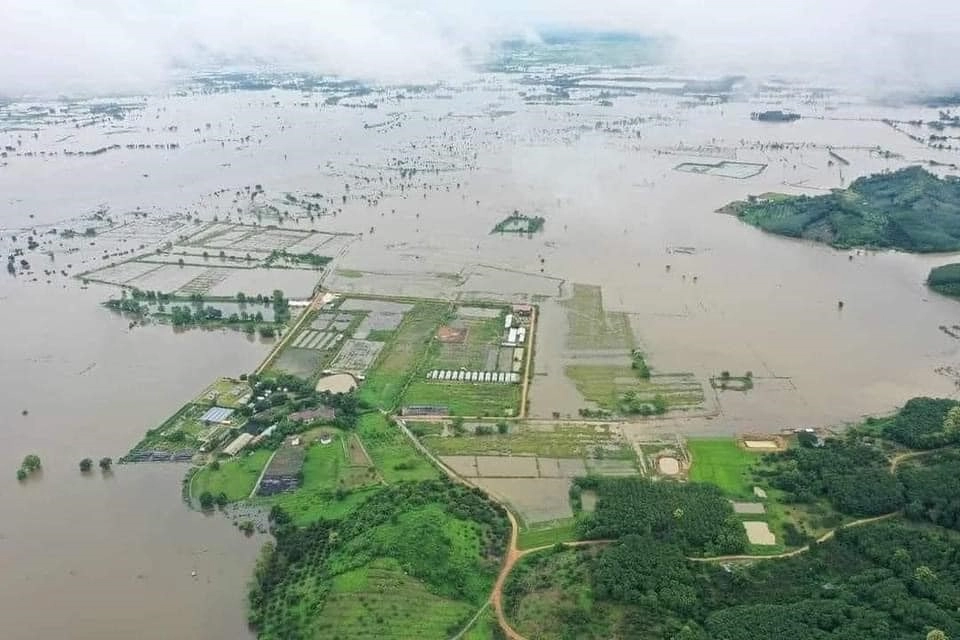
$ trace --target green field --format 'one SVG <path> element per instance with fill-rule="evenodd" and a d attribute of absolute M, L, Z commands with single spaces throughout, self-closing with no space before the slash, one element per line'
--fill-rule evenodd
<path fill-rule="evenodd" d="M 636 392 L 638 400 L 648 402 L 659 396 L 664 400 L 668 409 L 689 409 L 701 406 L 705 399 L 702 385 L 692 373 L 664 374 L 655 374 L 645 379 L 638 376 L 636 371 L 627 365 L 570 365 L 565 368 L 565 373 L 574 383 L 578 391 L 585 399 L 608 411 L 617 412 L 622 398 L 628 392 Z"/>
<path fill-rule="evenodd" d="M 499 629 L 495 614 L 489 604 L 484 608 L 466 633 L 462 636 L 462 640 L 490 640 L 499 637 L 495 634 L 499 632 Z"/>
<path fill-rule="evenodd" d="M 290 514 L 296 523 L 305 524 L 322 518 L 337 519 L 350 512 L 370 493 L 369 489 L 379 485 L 379 479 L 375 470 L 363 464 L 352 464 L 345 450 L 346 434 L 336 432 L 334 442 L 329 445 L 312 444 L 307 448 L 302 469 L 304 482 L 296 491 L 258 499 L 266 503 L 278 505 Z M 331 428 L 324 428 L 328 433 Z"/>
<path fill-rule="evenodd" d="M 450 414 L 474 417 L 510 417 L 516 415 L 520 397 L 520 384 L 490 384 L 459 382 L 451 383 L 416 380 L 410 384 L 403 398 L 404 405 L 439 405 L 448 407 Z"/>
<path fill-rule="evenodd" d="M 571 518 L 564 520 L 546 523 L 533 527 L 523 528 L 518 535 L 518 548 L 523 549 L 530 549 L 558 543 L 574 541 L 578 539 L 576 528 L 576 519 Z"/>
<path fill-rule="evenodd" d="M 439 471 L 424 457 L 416 449 L 406 436 L 395 426 L 391 425 L 382 413 L 370 413 L 361 416 L 357 431 L 375 465 L 386 482 L 391 483 L 402 481 L 433 479 L 439 477 Z"/>
<path fill-rule="evenodd" d="M 426 365 L 426 369 L 475 370 L 490 370 L 486 367 L 488 350 L 498 350 L 502 337 L 505 311 L 495 318 L 457 318 L 455 325 L 467 329 L 466 337 L 462 343 L 443 343 L 435 340 L 431 345 L 428 361 Z"/>
<path fill-rule="evenodd" d="M 243 452 L 233 459 L 219 461 L 219 469 L 214 471 L 209 464 L 200 469 L 194 476 L 191 483 L 191 497 L 196 498 L 204 492 L 208 492 L 215 496 L 222 492 L 226 495 L 228 500 L 232 502 L 248 498 L 253 489 L 258 477 L 271 456 L 272 452 L 267 450 L 257 450 L 249 452 Z"/>
<path fill-rule="evenodd" d="M 752 488 L 754 484 L 750 474 L 751 467 L 759 460 L 762 454 L 750 452 L 740 447 L 733 438 L 701 439 L 688 439 L 686 445 L 692 459 L 692 464 L 689 474 L 690 481 L 714 484 L 732 497 L 753 498 Z"/>
<path fill-rule="evenodd" d="M 611 425 L 578 425 L 570 424 L 540 425 L 512 424 L 508 433 L 477 436 L 443 437 L 437 435 L 425 435 L 421 439 L 428 448 L 437 455 L 452 455 L 509 453 L 513 455 L 539 455 L 545 457 L 570 458 L 587 458 L 600 457 L 612 459 L 635 459 L 636 455 L 632 448 Z"/>
<path fill-rule="evenodd" d="M 403 320 L 389 343 L 384 347 L 360 388 L 359 397 L 373 406 L 389 411 L 395 407 L 407 383 L 424 365 L 425 355 L 436 330 L 449 315 L 450 311 L 449 305 L 435 302 L 419 302 L 405 314 Z"/>
<path fill-rule="evenodd" d="M 635 339 L 627 314 L 620 312 L 609 312 L 604 309 L 601 288 L 597 286 L 573 283 L 572 297 L 562 302 L 567 310 L 569 329 L 567 341 L 569 349 L 580 350 L 617 349 L 629 352 L 635 345 Z"/>

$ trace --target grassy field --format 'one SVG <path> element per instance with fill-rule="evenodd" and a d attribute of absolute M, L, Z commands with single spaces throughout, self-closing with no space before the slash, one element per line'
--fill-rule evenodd
<path fill-rule="evenodd" d="M 688 409 L 701 406 L 705 399 L 702 384 L 690 373 L 653 375 L 646 379 L 640 378 L 630 366 L 602 365 L 570 365 L 565 368 L 565 373 L 574 383 L 581 395 L 587 400 L 609 411 L 616 411 L 621 397 L 626 393 L 631 391 L 636 392 L 640 400 L 648 401 L 659 395 L 666 401 L 668 409 Z"/>
<path fill-rule="evenodd" d="M 688 439 L 686 445 L 692 459 L 692 464 L 689 474 L 690 481 L 714 484 L 732 497 L 753 498 L 752 488 L 754 484 L 750 476 L 750 469 L 759 459 L 761 454 L 750 452 L 738 446 L 737 442 L 731 438 L 701 439 Z"/>
<path fill-rule="evenodd" d="M 438 435 L 426 435 L 422 439 L 425 445 L 437 455 L 456 455 L 510 453 L 515 455 L 532 454 L 548 457 L 567 458 L 588 458 L 598 456 L 598 450 L 604 458 L 635 460 L 635 453 L 632 448 L 613 427 L 606 425 L 569 425 L 559 424 L 550 426 L 514 424 L 506 435 L 496 434 L 485 436 L 442 437 Z"/>
<path fill-rule="evenodd" d="M 350 512 L 370 493 L 369 489 L 380 485 L 376 471 L 367 466 L 352 464 L 344 448 L 346 435 L 338 432 L 334 441 L 329 445 L 312 444 L 306 451 L 303 468 L 303 483 L 297 491 L 264 498 L 265 502 L 278 505 L 285 509 L 299 525 L 312 522 L 321 518 L 336 519 Z"/>
<path fill-rule="evenodd" d="M 480 614 L 466 633 L 462 636 L 462 640 L 491 640 L 498 637 L 494 635 L 498 629 L 498 625 L 495 614 L 489 604 Z"/>
<path fill-rule="evenodd" d="M 510 417 L 516 415 L 520 398 L 520 385 L 514 384 L 447 383 L 422 380 L 416 380 L 411 383 L 403 397 L 403 404 L 408 405 L 441 405 L 447 407 L 452 415 L 479 417 Z"/>
<path fill-rule="evenodd" d="M 196 499 L 199 495 L 206 491 L 216 496 L 222 492 L 226 495 L 228 500 L 232 502 L 246 499 L 250 494 L 262 470 L 273 452 L 266 450 L 257 450 L 247 453 L 241 453 L 237 458 L 219 461 L 219 469 L 215 471 L 208 465 L 199 470 L 194 477 L 191 484 L 192 497 Z"/>
<path fill-rule="evenodd" d="M 389 410 L 395 407 L 409 379 L 423 368 L 425 355 L 436 330 L 449 315 L 450 309 L 448 304 L 429 302 L 419 302 L 405 314 L 404 318 L 390 342 L 385 346 L 360 389 L 359 396 L 374 406 Z"/>
<path fill-rule="evenodd" d="M 357 431 L 375 465 L 386 482 L 390 483 L 402 481 L 432 479 L 439 476 L 439 471 L 417 451 L 409 440 L 397 427 L 390 425 L 385 416 L 379 413 L 370 413 L 361 416 Z"/>
<path fill-rule="evenodd" d="M 488 350 L 497 350 L 502 337 L 504 322 L 502 315 L 492 318 L 474 318 L 458 319 L 457 324 L 468 329 L 463 343 L 442 343 L 435 341 L 431 346 L 429 359 L 427 369 L 444 369 L 457 370 L 461 368 L 469 370 L 490 370 L 486 367 Z"/>
<path fill-rule="evenodd" d="M 518 548 L 523 549 L 528 549 L 577 540 L 576 525 L 576 520 L 572 518 L 548 523 L 544 523 L 534 527 L 528 527 L 521 530 L 518 535 Z"/>
<path fill-rule="evenodd" d="M 569 326 L 567 344 L 570 349 L 579 350 L 616 349 L 628 352 L 635 346 L 635 339 L 627 314 L 620 312 L 609 312 L 604 309 L 601 288 L 597 286 L 573 283 L 572 297 L 562 303 L 566 307 Z"/>

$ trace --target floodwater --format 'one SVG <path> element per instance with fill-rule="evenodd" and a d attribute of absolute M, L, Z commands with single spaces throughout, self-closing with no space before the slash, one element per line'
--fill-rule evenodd
<path fill-rule="evenodd" d="M 82 228 L 103 204 L 118 218 L 138 208 L 163 225 L 126 225 L 94 239 L 52 240 L 56 259 L 28 252 L 36 276 L 0 277 L 2 364 L 0 479 L 0 611 L 5 637 L 243 637 L 245 588 L 261 539 L 245 540 L 225 519 L 192 513 L 179 502 L 183 467 L 122 466 L 110 477 L 81 477 L 76 466 L 81 457 L 117 456 L 216 377 L 249 371 L 268 347 L 232 332 L 173 332 L 166 326 L 137 327 L 97 306 L 112 291 L 69 278 L 160 246 L 203 227 L 182 218 L 265 224 L 247 209 L 248 187 L 260 183 L 275 204 L 287 193 L 323 193 L 326 214 L 286 218 L 279 227 L 351 234 L 322 278 L 330 290 L 470 299 L 534 300 L 542 304 L 529 409 L 533 417 L 575 413 L 584 403 L 562 371 L 573 356 L 565 347 L 566 311 L 559 302 L 575 282 L 601 285 L 606 309 L 628 313 L 638 342 L 655 372 L 693 372 L 708 391 L 705 415 L 648 423 L 643 429 L 702 433 L 774 431 L 786 427 L 835 425 L 893 409 L 914 395 L 957 395 L 960 342 L 937 328 L 958 324 L 960 303 L 933 294 L 922 284 L 930 267 L 956 257 L 844 251 L 768 235 L 714 211 L 730 201 L 769 191 L 814 194 L 845 185 L 860 175 L 929 160 L 957 162 L 957 152 L 931 150 L 878 120 L 937 119 L 932 109 L 877 107 L 836 95 L 794 106 L 810 118 L 782 125 L 750 121 L 750 111 L 781 106 L 778 101 L 713 103 L 657 94 L 617 96 L 609 108 L 581 95 L 567 104 L 526 104 L 509 76 L 490 75 L 449 97 L 444 89 L 399 97 L 390 89 L 372 96 L 379 109 L 323 106 L 324 96 L 282 90 L 152 98 L 123 121 L 80 127 L 67 123 L 0 132 L 0 144 L 53 155 L 11 155 L 0 163 L 0 248 L 23 247 L 24 229 Z M 127 265 L 113 271 L 133 286 L 178 287 L 209 281 L 213 292 L 270 291 L 280 281 L 295 295 L 308 295 L 318 272 L 257 268 L 220 278 L 212 267 Z M 742 180 L 674 171 L 676 164 L 722 160 L 766 163 L 760 175 Z M 547 218 L 544 232 L 533 237 L 490 235 L 494 224 L 515 210 Z M 713 393 L 706 380 L 722 371 L 754 373 L 753 391 Z M 27 452 L 41 455 L 44 475 L 18 486 L 13 473 Z M 94 156 L 63 156 L 62 150 L 90 150 L 116 143 L 122 147 Z M 127 150 L 125 144 L 179 144 L 177 149 Z M 831 166 L 828 145 L 850 162 Z M 416 174 L 401 178 L 398 161 Z"/>
<path fill-rule="evenodd" d="M 4 638 L 216 638 L 248 636 L 243 605 L 251 567 L 264 538 L 245 538 L 224 516 L 209 517 L 187 509 L 180 499 L 180 482 L 186 469 L 185 465 L 115 465 L 113 474 L 79 474 L 80 458 L 121 457 L 140 436 L 197 393 L 216 376 L 251 370 L 267 350 L 237 333 L 187 332 L 176 336 L 169 327 L 151 326 L 128 331 L 126 321 L 96 305 L 106 290 L 80 290 L 76 280 L 65 289 L 51 285 L 25 287 L 4 278 L 0 287 L 0 329 L 3 335 L 0 469 L 4 479 L 0 484 L 0 615 Z M 44 466 L 41 474 L 19 484 L 13 476 L 24 455 L 38 453 Z"/>

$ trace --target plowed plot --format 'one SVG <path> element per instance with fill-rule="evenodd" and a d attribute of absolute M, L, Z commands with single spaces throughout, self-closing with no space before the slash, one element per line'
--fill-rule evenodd
<path fill-rule="evenodd" d="M 474 456 L 445 456 L 440 459 L 455 472 L 460 475 L 466 477 L 475 477 L 478 475 L 476 457 Z"/>
<path fill-rule="evenodd" d="M 570 481 L 566 479 L 542 478 L 480 478 L 474 481 L 481 487 L 490 493 L 501 498 L 513 506 L 526 524 L 550 521 L 572 517 L 573 513 L 569 501 L 569 493 Z"/>
<path fill-rule="evenodd" d="M 540 457 L 538 461 L 540 477 L 546 477 L 569 478 L 587 475 L 587 469 L 583 460 L 577 459 L 545 458 Z"/>
<path fill-rule="evenodd" d="M 526 477 L 538 478 L 537 458 L 533 457 L 497 456 L 477 456 L 477 467 L 479 475 L 483 477 L 507 477 L 511 478 Z"/>

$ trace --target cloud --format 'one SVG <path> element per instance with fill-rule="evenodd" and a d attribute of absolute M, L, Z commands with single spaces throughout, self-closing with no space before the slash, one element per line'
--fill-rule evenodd
<path fill-rule="evenodd" d="M 227 60 L 391 82 L 419 82 L 460 77 L 469 71 L 469 61 L 505 36 L 532 39 L 545 28 L 614 29 L 671 37 L 673 63 L 695 72 L 807 76 L 864 87 L 918 87 L 928 89 L 960 86 L 955 60 L 960 59 L 960 5 L 940 0 L 916 0 L 907 7 L 891 0 L 770 0 L 766 2 L 686 0 L 458 0 L 127 0 L 0 0 L 4 16 L 0 23 L 0 95 L 144 91 L 164 86 L 177 70 Z"/>

